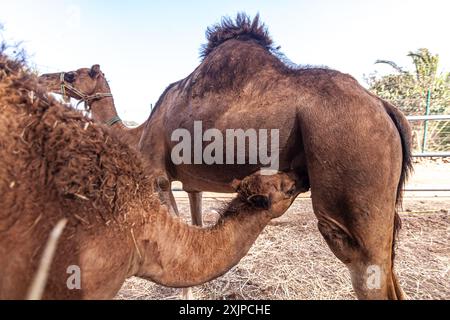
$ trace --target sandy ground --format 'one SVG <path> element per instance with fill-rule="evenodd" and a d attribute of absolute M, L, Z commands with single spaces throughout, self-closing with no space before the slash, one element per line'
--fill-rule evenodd
<path fill-rule="evenodd" d="M 348 272 L 344 265 L 331 253 L 316 227 L 317 222 L 312 210 L 310 198 L 306 195 L 297 200 L 288 212 L 281 218 L 273 221 L 260 236 L 246 257 L 234 268 L 221 278 L 193 289 L 194 296 L 198 299 L 355 299 Z M 450 299 L 450 226 L 449 222 L 450 192 L 408 192 L 405 196 L 402 214 L 403 226 L 398 243 L 396 270 L 403 288 L 410 299 Z M 125 283 L 117 298 L 122 299 L 180 299 L 181 290 L 162 287 L 141 279 L 132 278 Z M 417 164 L 415 174 L 407 185 L 414 186 L 450 186 L 450 164 Z M 204 219 L 207 224 L 213 224 L 217 218 L 215 211 L 230 196 L 215 194 L 206 194 L 204 201 Z M 189 222 L 189 206 L 185 195 L 181 192 L 177 192 L 177 201 L 184 218 Z"/>

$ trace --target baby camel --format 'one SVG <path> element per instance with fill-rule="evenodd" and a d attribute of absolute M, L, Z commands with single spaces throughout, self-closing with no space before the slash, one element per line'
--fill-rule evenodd
<path fill-rule="evenodd" d="M 34 78 L 17 63 L 0 54 L 0 295 L 0 299 L 24 299 L 35 274 L 49 234 L 55 224 L 64 217 L 68 221 L 57 247 L 43 295 L 43 299 L 109 299 L 114 297 L 128 277 L 138 276 L 169 287 L 186 287 L 200 284 L 222 275 L 241 260 L 269 221 L 285 212 L 299 193 L 295 178 L 283 172 L 269 177 L 256 174 L 236 183 L 238 194 L 222 212 L 222 216 L 215 226 L 208 228 L 191 226 L 170 215 L 155 193 L 152 177 L 146 172 L 140 155 L 111 134 L 102 126 L 92 122 L 77 112 L 63 106 L 39 91 Z M 80 287 L 68 286 L 69 270 L 80 270 Z"/>

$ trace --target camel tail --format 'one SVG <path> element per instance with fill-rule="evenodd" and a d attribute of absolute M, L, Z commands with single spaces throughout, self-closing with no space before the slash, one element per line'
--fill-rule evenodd
<path fill-rule="evenodd" d="M 409 176 L 413 169 L 412 154 L 411 148 L 412 142 L 412 138 L 411 129 L 408 121 L 402 113 L 394 106 L 386 101 L 382 101 L 386 111 L 394 123 L 399 133 L 401 140 L 403 158 L 402 156 L 402 169 L 397 190 L 396 202 L 397 208 L 402 205 L 404 186 Z M 395 255 L 395 244 L 398 233 L 401 228 L 401 220 L 397 210 L 396 209 L 394 223 L 394 234 L 392 248 L 392 262 L 394 261 Z"/>

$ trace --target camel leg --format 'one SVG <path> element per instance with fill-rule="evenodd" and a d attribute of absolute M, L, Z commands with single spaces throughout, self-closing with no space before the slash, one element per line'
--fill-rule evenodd
<path fill-rule="evenodd" d="M 393 233 L 393 215 L 386 215 L 386 219 L 366 219 L 371 213 L 367 213 L 362 224 L 357 212 L 349 213 L 353 219 L 347 220 L 349 216 L 324 215 L 322 211 L 318 215 L 319 221 L 318 226 L 320 231 L 330 248 L 337 258 L 341 260 L 346 265 L 350 272 L 354 289 L 356 294 L 359 299 L 389 299 L 396 300 L 405 298 L 393 269 L 392 249 Z M 345 220 L 353 222 L 347 224 Z M 346 217 L 345 219 L 339 217 Z"/>
<path fill-rule="evenodd" d="M 177 216 L 179 216 L 179 212 L 178 209 L 172 189 L 172 181 L 169 180 L 166 175 L 160 174 L 156 180 L 155 186 L 160 198 L 160 200 L 163 204 L 167 205 L 170 214 Z"/>
<path fill-rule="evenodd" d="M 169 210 L 170 213 L 176 215 L 176 216 L 180 216 L 179 212 L 174 195 L 172 190 L 169 190 L 169 199 L 170 203 Z"/>
<path fill-rule="evenodd" d="M 192 224 L 198 226 L 203 226 L 202 213 L 202 192 L 190 192 L 188 193 L 190 205 L 190 209 L 192 221 Z"/>
<path fill-rule="evenodd" d="M 358 299 L 399 299 L 404 298 L 393 270 L 393 251 L 394 227 L 396 219 L 395 210 L 402 167 L 402 144 L 397 130 L 391 125 L 386 125 L 383 114 L 368 117 L 367 109 L 362 108 L 350 117 L 343 116 L 339 121 L 323 121 L 319 113 L 312 113 L 311 118 L 301 118 L 302 132 L 308 139 L 303 139 L 308 175 L 311 186 L 311 193 L 314 211 L 319 221 L 318 228 L 335 256 L 345 264 L 351 273 L 353 287 Z M 331 126 L 323 131 L 325 122 Z M 342 110 L 341 105 L 335 111 Z M 361 121 L 354 121 L 356 116 Z M 377 134 L 373 134 L 376 127 Z"/>
<path fill-rule="evenodd" d="M 190 210 L 191 214 L 192 224 L 198 226 L 203 226 L 202 215 L 202 192 L 188 192 L 189 201 L 190 205 Z M 193 300 L 194 298 L 192 291 L 192 288 L 184 288 L 182 294 L 182 299 L 185 300 Z"/>

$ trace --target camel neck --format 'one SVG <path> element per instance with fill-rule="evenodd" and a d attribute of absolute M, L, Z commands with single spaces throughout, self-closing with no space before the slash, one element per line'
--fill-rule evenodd
<path fill-rule="evenodd" d="M 242 212 L 222 218 L 213 228 L 201 228 L 188 225 L 177 218 L 171 216 L 166 212 L 160 212 L 152 217 L 152 225 L 148 227 L 148 236 L 140 241 L 144 258 L 139 271 L 137 275 L 151 280 L 162 285 L 172 287 L 186 287 L 201 284 L 222 275 L 239 262 L 246 254 L 260 233 L 271 219 L 268 211 L 258 211 L 256 212 Z"/>
<path fill-rule="evenodd" d="M 107 122 L 114 118 L 118 117 L 113 97 L 106 97 L 101 99 L 90 102 L 90 106 L 92 114 L 92 118 L 96 121 L 102 123 L 107 124 Z M 114 124 L 121 123 L 122 122 L 117 122 Z M 104 92 L 107 93 L 109 92 Z"/>
<path fill-rule="evenodd" d="M 120 119 L 115 106 L 114 97 L 106 97 L 101 99 L 93 101 L 90 106 L 92 114 L 92 118 L 97 122 L 104 124 L 110 127 L 113 132 L 118 134 L 119 138 L 130 146 L 137 148 L 138 145 L 145 126 L 145 123 L 135 128 L 128 128 Z M 104 83 L 101 83 L 96 93 L 110 93 L 110 89 L 105 79 Z"/>

